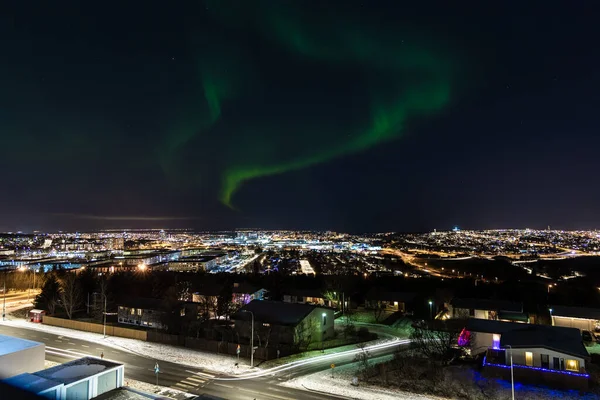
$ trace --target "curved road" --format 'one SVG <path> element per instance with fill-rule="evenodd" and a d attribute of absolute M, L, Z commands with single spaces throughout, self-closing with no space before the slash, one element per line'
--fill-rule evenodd
<path fill-rule="evenodd" d="M 331 363 L 342 365 L 353 362 L 358 349 L 302 360 L 265 370 L 261 370 L 238 376 L 227 376 L 203 369 L 158 360 L 160 366 L 159 385 L 198 395 L 206 394 L 232 400 L 251 400 L 259 398 L 269 400 L 287 400 L 304 399 L 308 400 L 335 399 L 347 399 L 340 396 L 319 393 L 280 386 L 280 382 L 299 376 L 329 369 Z M 99 356 L 104 353 L 104 358 L 125 364 L 125 382 L 128 378 L 152 384 L 156 383 L 154 368 L 156 360 L 96 343 L 29 329 L 0 325 L 0 334 L 18 337 L 44 343 L 46 347 L 46 360 L 62 363 L 86 356 Z M 401 347 L 407 345 L 407 341 L 397 340 L 392 343 L 388 342 L 372 346 L 369 352 L 373 358 L 393 353 Z"/>

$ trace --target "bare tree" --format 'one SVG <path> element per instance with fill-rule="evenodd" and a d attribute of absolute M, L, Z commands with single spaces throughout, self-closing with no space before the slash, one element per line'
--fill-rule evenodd
<path fill-rule="evenodd" d="M 79 284 L 74 273 L 67 273 L 64 277 L 61 282 L 61 289 L 60 296 L 62 303 L 64 309 L 69 319 L 72 319 L 74 311 L 77 311 L 77 307 L 79 306 L 81 295 Z"/>
<path fill-rule="evenodd" d="M 358 370 L 365 380 L 368 378 L 369 363 L 369 359 L 371 355 L 369 351 L 366 347 L 366 343 L 362 342 L 356 345 L 361 351 L 356 354 L 354 361 L 358 363 Z"/>
<path fill-rule="evenodd" d="M 380 302 L 376 302 L 375 306 L 372 311 L 373 311 L 373 315 L 377 323 L 381 321 L 380 320 L 384 313 L 385 309 L 385 305 Z"/>
<path fill-rule="evenodd" d="M 461 352 L 456 347 L 458 339 L 459 333 L 450 330 L 446 330 L 444 325 L 440 330 L 432 330 L 425 322 L 414 326 L 410 337 L 413 344 L 419 353 L 428 359 L 440 362 L 443 365 L 447 365 Z"/>

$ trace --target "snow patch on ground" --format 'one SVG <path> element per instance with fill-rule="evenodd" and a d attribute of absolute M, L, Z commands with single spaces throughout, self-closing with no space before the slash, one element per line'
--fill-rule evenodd
<path fill-rule="evenodd" d="M 0 321 L 4 325 L 36 330 L 87 341 L 137 354 L 148 358 L 161 360 L 169 362 L 182 364 L 197 368 L 202 368 L 216 373 L 239 374 L 248 372 L 252 369 L 244 360 L 240 361 L 239 367 L 235 367 L 238 357 L 219 354 L 201 352 L 191 349 L 144 341 L 110 336 L 105 338 L 100 334 L 29 322 L 21 319 Z M 98 354 L 89 354 L 93 356 L 98 356 Z M 259 370 L 255 367 L 252 371 Z"/>
<path fill-rule="evenodd" d="M 170 388 L 155 385 L 139 381 L 129 379 L 125 379 L 125 386 L 136 390 L 142 392 L 154 395 L 155 396 L 165 397 L 178 400 L 189 399 L 197 397 L 196 395 Z"/>
<path fill-rule="evenodd" d="M 352 364 L 335 368 L 332 379 L 331 371 L 323 371 L 290 380 L 280 384 L 283 386 L 310 390 L 358 399 L 371 400 L 442 400 L 443 398 L 412 393 L 397 390 L 375 387 L 366 385 L 359 382 L 359 386 L 353 386 L 351 383 L 353 378 L 356 374 L 356 366 Z"/>

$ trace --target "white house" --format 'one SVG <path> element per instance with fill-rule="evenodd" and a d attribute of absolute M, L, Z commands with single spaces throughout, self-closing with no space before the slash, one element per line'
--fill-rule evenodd
<path fill-rule="evenodd" d="M 552 325 L 556 326 L 576 328 L 582 330 L 586 330 L 593 332 L 596 330 L 600 330 L 600 309 L 579 307 L 558 306 L 554 305 L 549 308 L 552 319 Z"/>
<path fill-rule="evenodd" d="M 12 377 L 4 382 L 10 385 L 50 398 L 59 400 L 68 399 L 77 399 L 88 400 L 123 386 L 124 376 L 124 365 L 93 357 L 86 357 L 38 371 L 32 374 L 28 373 Z"/>
<path fill-rule="evenodd" d="M 515 381 L 525 383 L 542 384 L 570 389 L 586 389 L 589 376 L 586 372 L 586 363 L 589 359 L 589 355 L 582 342 L 581 334 L 578 329 L 543 325 L 523 324 L 508 323 L 499 321 L 474 320 L 470 327 L 476 339 L 479 335 L 479 346 L 491 335 L 492 340 L 483 361 L 484 371 L 492 372 L 506 378 L 512 364 Z"/>
<path fill-rule="evenodd" d="M 453 298 L 448 309 L 449 318 L 469 318 L 523 322 L 531 322 L 528 315 L 524 314 L 522 303 L 501 300 L 487 299 L 461 298 Z"/>

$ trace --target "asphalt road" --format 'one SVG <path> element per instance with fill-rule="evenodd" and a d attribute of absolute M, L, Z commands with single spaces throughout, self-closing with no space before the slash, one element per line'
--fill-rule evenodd
<path fill-rule="evenodd" d="M 298 367 L 298 372 L 287 371 L 283 377 L 281 373 L 273 376 L 241 380 L 223 381 L 216 380 L 219 376 L 215 372 L 164 361 L 158 361 L 160 367 L 159 380 L 159 385 L 199 395 L 206 394 L 230 400 L 251 400 L 255 399 L 278 400 L 296 400 L 345 399 L 344 397 L 301 390 L 280 386 L 276 383 L 285 380 L 290 377 L 310 373 L 317 372 L 329 367 L 330 361 L 325 361 L 314 365 Z M 104 347 L 99 344 L 52 334 L 46 332 L 0 325 L 0 334 L 8 335 L 45 343 L 46 347 L 46 360 L 62 363 L 86 356 L 94 356 L 99 357 L 102 352 L 106 359 L 125 364 L 125 381 L 132 379 L 153 384 L 157 383 L 154 368 L 156 361 L 124 350 L 119 350 L 112 347 Z M 353 361 L 348 357 L 347 362 Z"/>

